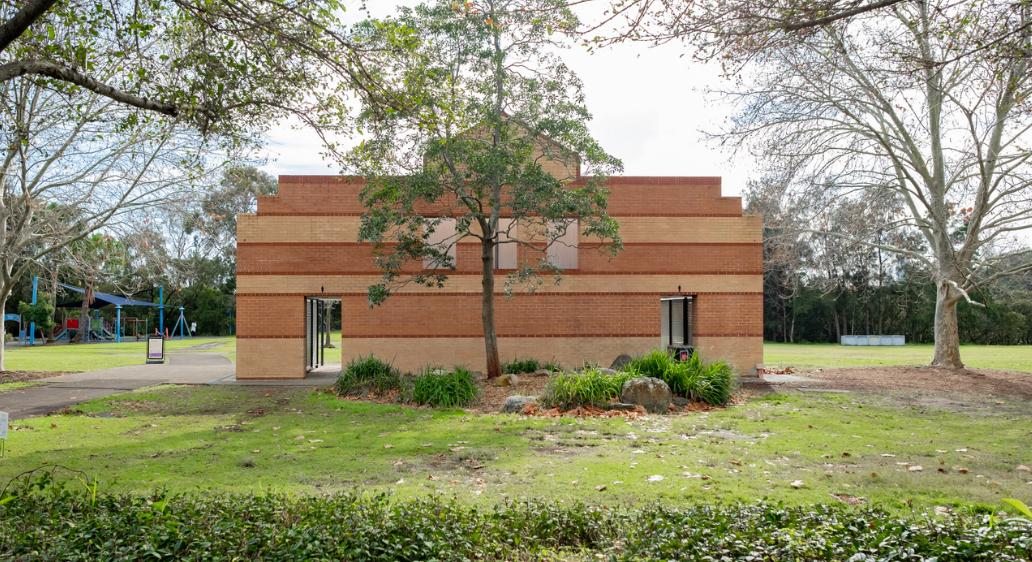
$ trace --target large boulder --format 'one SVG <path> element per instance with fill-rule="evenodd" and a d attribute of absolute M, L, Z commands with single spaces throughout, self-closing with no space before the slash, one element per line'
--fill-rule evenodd
<path fill-rule="evenodd" d="M 665 413 L 672 401 L 672 394 L 668 385 L 662 380 L 651 377 L 629 379 L 622 386 L 620 398 L 621 403 L 642 405 L 649 413 Z"/>
<path fill-rule="evenodd" d="M 522 413 L 525 407 L 529 405 L 537 405 L 538 401 L 538 396 L 509 396 L 505 402 L 502 411 L 505 413 Z"/>
<path fill-rule="evenodd" d="M 613 362 L 610 367 L 611 369 L 619 371 L 625 366 L 632 361 L 632 357 L 627 354 L 620 354 Z"/>

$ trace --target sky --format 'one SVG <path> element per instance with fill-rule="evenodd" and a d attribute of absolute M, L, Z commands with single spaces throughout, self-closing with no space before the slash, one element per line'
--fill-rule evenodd
<path fill-rule="evenodd" d="M 703 131 L 716 133 L 734 111 L 729 104 L 706 92 L 707 87 L 719 88 L 723 83 L 715 66 L 693 62 L 687 47 L 674 44 L 651 48 L 645 44 L 623 44 L 590 54 L 581 46 L 560 52 L 564 60 L 583 81 L 587 105 L 593 116 L 589 126 L 592 133 L 606 151 L 623 161 L 625 176 L 721 176 L 724 195 L 739 195 L 750 178 L 756 175 L 753 164 L 746 157 L 735 157 L 704 137 Z M 340 172 L 335 164 L 320 157 L 321 143 L 316 135 L 299 127 L 284 125 L 271 131 L 263 170 L 273 175 L 320 175 Z M 387 15 L 393 2 L 371 2 L 370 8 L 376 17 Z M 349 14 L 358 14 L 358 9 L 350 9 Z"/>

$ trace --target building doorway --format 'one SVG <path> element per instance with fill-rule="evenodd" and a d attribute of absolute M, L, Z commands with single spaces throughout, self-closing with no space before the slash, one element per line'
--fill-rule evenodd
<path fill-rule="evenodd" d="M 334 311 L 340 305 L 340 298 L 319 297 L 305 297 L 305 372 L 311 372 L 327 365 L 335 365 L 340 363 L 339 346 L 334 345 L 332 340 Z M 336 353 L 330 352 L 329 362 L 327 362 L 327 349 L 336 349 Z"/>
<path fill-rule="evenodd" d="M 677 295 L 661 297 L 661 311 L 662 325 L 661 330 L 662 344 L 671 349 L 682 347 L 693 347 L 693 330 L 694 300 L 693 296 Z"/>

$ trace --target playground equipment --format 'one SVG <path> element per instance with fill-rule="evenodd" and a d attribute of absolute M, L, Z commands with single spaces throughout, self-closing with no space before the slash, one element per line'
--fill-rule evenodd
<path fill-rule="evenodd" d="M 171 333 L 173 337 L 177 329 L 181 330 L 180 331 L 180 340 L 184 339 L 184 333 L 187 328 L 187 324 L 184 313 L 184 307 L 179 307 L 180 315 Z M 193 327 L 190 328 L 191 334 L 191 338 L 193 337 L 192 335 Z"/>

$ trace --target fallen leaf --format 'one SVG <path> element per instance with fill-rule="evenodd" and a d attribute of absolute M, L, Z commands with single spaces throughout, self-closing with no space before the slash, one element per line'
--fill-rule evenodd
<path fill-rule="evenodd" d="M 632 451 L 632 454 L 643 454 L 646 452 L 643 450 L 640 449 Z"/>
<path fill-rule="evenodd" d="M 51 423 L 51 428 L 57 428 L 57 425 L 53 423 Z"/>
<path fill-rule="evenodd" d="M 437 480 L 437 478 L 431 474 L 429 476 L 428 474 L 428 479 L 431 480 Z"/>
<path fill-rule="evenodd" d="M 937 453 L 946 453 L 949 451 L 945 450 L 936 450 Z"/>
<path fill-rule="evenodd" d="M 740 461 L 729 461 L 731 465 L 742 466 L 743 463 Z"/>
<path fill-rule="evenodd" d="M 912 466 L 908 466 L 907 469 L 910 472 L 916 472 L 923 471 L 923 467 L 919 465 L 916 465 Z"/>
<path fill-rule="evenodd" d="M 388 449 L 392 449 L 393 447 L 393 445 L 389 444 L 387 444 L 383 446 L 385 447 L 383 448 Z"/>
<path fill-rule="evenodd" d="M 934 512 L 937 515 L 949 515 L 949 512 L 950 513 L 948 508 L 943 506 L 937 506 L 939 507 L 935 507 Z"/>
<path fill-rule="evenodd" d="M 303 435 L 299 435 L 294 438 L 296 440 L 303 440 L 304 438 L 304 436 Z"/>
<path fill-rule="evenodd" d="M 262 451 L 255 449 L 257 450 L 252 450 L 252 453 L 259 453 Z"/>
<path fill-rule="evenodd" d="M 847 452 L 843 452 L 841 455 L 843 458 L 851 456 L 851 453 Z"/>
<path fill-rule="evenodd" d="M 661 475 L 652 475 L 647 478 L 648 483 L 649 482 L 659 482 L 664 480 L 664 477 Z"/>
<path fill-rule="evenodd" d="M 1018 465 L 1020 466 L 1016 467 L 1016 470 L 1031 471 L 1030 467 L 1023 465 Z"/>
<path fill-rule="evenodd" d="M 953 467 L 953 469 L 959 472 L 964 473 L 968 473 L 969 471 L 968 469 L 960 467 Z"/>
<path fill-rule="evenodd" d="M 278 426 L 276 426 L 271 429 L 275 430 L 279 430 L 281 428 Z"/>
<path fill-rule="evenodd" d="M 882 457 L 894 457 L 897 455 L 891 454 L 881 454 Z"/>
<path fill-rule="evenodd" d="M 311 439 L 310 438 L 309 443 L 320 443 L 324 441 L 321 439 Z"/>
<path fill-rule="evenodd" d="M 803 487 L 804 483 L 802 480 L 794 480 L 790 482 L 791 486 L 798 489 Z"/>
<path fill-rule="evenodd" d="M 400 480 L 396 482 L 396 485 L 400 485 L 404 483 L 404 479 L 402 478 L 403 479 L 398 479 Z"/>
<path fill-rule="evenodd" d="M 570 483 L 574 486 L 577 486 L 579 483 L 579 481 L 577 480 L 575 480 Z"/>
<path fill-rule="evenodd" d="M 600 486 L 596 486 L 596 490 L 599 491 L 603 491 L 607 489 L 607 486 L 603 485 L 598 485 Z"/>
<path fill-rule="evenodd" d="M 964 448 L 962 449 L 957 449 L 954 451 L 964 453 L 968 451 L 968 449 Z"/>
<path fill-rule="evenodd" d="M 433 443 L 427 443 L 425 444 L 421 444 L 422 447 L 429 447 L 433 445 Z"/>

